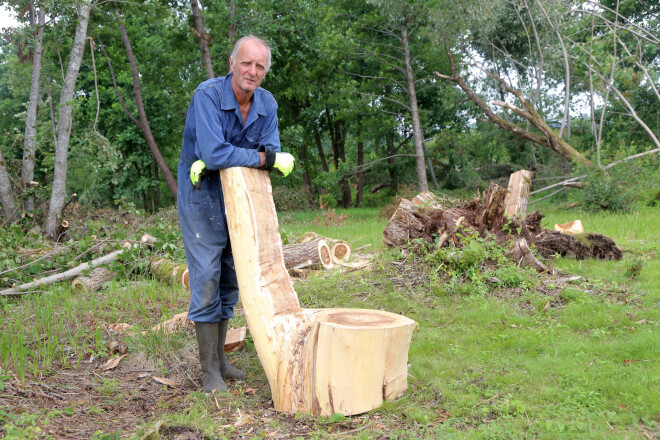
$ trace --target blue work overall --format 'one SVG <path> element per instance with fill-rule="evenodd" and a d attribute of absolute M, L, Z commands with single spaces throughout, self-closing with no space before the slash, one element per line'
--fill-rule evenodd
<path fill-rule="evenodd" d="M 201 159 L 209 170 L 218 170 L 233 167 L 260 167 L 258 148 L 262 146 L 280 152 L 277 112 L 277 104 L 272 94 L 261 88 L 255 90 L 246 123 L 243 125 L 240 107 L 231 88 L 231 73 L 225 77 L 210 79 L 199 85 L 192 98 L 185 123 L 183 144 L 178 166 L 178 211 L 190 277 L 191 297 L 188 317 L 191 321 L 212 323 L 233 317 L 233 310 L 238 300 L 238 286 L 229 237 L 219 173 L 214 173 L 203 180 L 201 191 L 194 189 L 190 179 L 190 167 L 196 161 Z"/>

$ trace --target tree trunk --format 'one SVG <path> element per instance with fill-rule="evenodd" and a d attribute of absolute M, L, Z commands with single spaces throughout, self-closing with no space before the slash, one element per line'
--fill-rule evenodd
<path fill-rule="evenodd" d="M 41 100 L 41 78 L 43 47 L 43 40 L 45 20 L 45 5 L 39 5 L 36 41 L 33 58 L 33 66 L 31 80 L 30 96 L 26 116 L 24 140 L 24 147 L 21 177 L 23 185 L 27 185 L 34 177 L 36 142 L 36 127 L 38 110 Z M 24 210 L 29 211 L 34 210 L 34 194 L 29 194 L 24 201 Z"/>
<path fill-rule="evenodd" d="M 364 174 L 362 169 L 364 162 L 364 142 L 362 138 L 361 139 L 361 132 L 357 144 L 357 161 L 356 184 L 356 194 L 355 207 L 361 207 L 363 200 Z"/>
<path fill-rule="evenodd" d="M 190 0 L 193 17 L 196 31 L 195 35 L 198 40 L 204 68 L 208 79 L 215 78 L 205 30 L 205 26 L 201 15 L 197 0 Z"/>
<path fill-rule="evenodd" d="M 15 201 L 13 191 L 1 148 L 0 149 L 0 197 L 5 215 L 5 220 L 1 224 L 3 225 L 8 222 L 12 223 L 18 219 L 18 212 Z"/>
<path fill-rule="evenodd" d="M 313 193 L 309 171 L 309 163 L 307 159 L 308 155 L 308 147 L 306 143 L 303 143 L 299 149 L 299 160 L 302 167 L 302 175 L 303 181 L 308 197 L 308 201 L 309 207 L 313 207 L 314 205 Z"/>
<path fill-rule="evenodd" d="M 319 132 L 316 128 L 314 131 L 314 135 L 317 148 L 317 150 L 322 166 L 323 171 L 327 173 L 328 171 L 329 173 L 329 168 L 323 149 L 322 140 Z"/>
<path fill-rule="evenodd" d="M 151 274 L 158 280 L 170 285 L 180 285 L 185 287 L 189 287 L 189 272 L 186 264 L 178 263 L 161 257 L 157 257 L 152 259 L 149 266 Z"/>
<path fill-rule="evenodd" d="M 57 125 L 57 135 L 54 159 L 54 174 L 50 202 L 45 226 L 46 236 L 53 240 L 57 240 L 57 229 L 59 225 L 59 217 L 64 206 L 66 195 L 66 186 L 68 151 L 72 121 L 72 103 L 76 82 L 83 56 L 87 30 L 92 4 L 86 2 L 77 7 L 77 13 L 78 19 L 69 62 L 60 97 L 59 115 Z"/>
<path fill-rule="evenodd" d="M 151 131 L 144 106 L 141 93 L 140 76 L 138 67 L 126 29 L 117 10 L 115 10 L 120 31 L 131 67 L 134 93 L 140 125 L 139 126 L 145 137 L 150 150 L 164 177 L 171 194 L 176 202 L 177 197 L 177 184 L 158 147 Z"/>
<path fill-rule="evenodd" d="M 411 115 L 414 139 L 414 146 L 416 158 L 416 166 L 418 181 L 418 190 L 421 192 L 428 191 L 428 183 L 426 173 L 426 167 L 424 155 L 423 136 L 416 95 L 415 81 L 409 45 L 409 40 L 408 29 L 404 26 L 402 30 L 402 41 L 404 53 L 406 77 L 407 81 L 410 104 L 410 111 Z"/>
<path fill-rule="evenodd" d="M 269 173 L 262 170 L 242 168 L 220 170 L 228 224 L 243 307 L 259 358 L 269 381 L 275 410 L 290 412 L 304 412 L 326 416 L 336 413 L 347 415 L 362 413 L 378 407 L 386 400 L 396 399 L 407 389 L 408 350 L 415 322 L 402 316 L 378 310 L 342 309 L 301 309 L 284 264 L 276 212 L 271 195 Z"/>
<path fill-rule="evenodd" d="M 531 183 L 533 172 L 526 170 L 521 170 L 511 174 L 508 189 L 510 193 L 510 197 L 505 212 L 510 217 L 516 216 L 525 217 Z"/>

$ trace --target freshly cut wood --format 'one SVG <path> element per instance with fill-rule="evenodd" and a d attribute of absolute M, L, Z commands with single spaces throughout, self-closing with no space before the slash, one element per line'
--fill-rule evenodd
<path fill-rule="evenodd" d="M 95 267 L 110 263 L 116 259 L 125 249 L 120 249 L 104 256 L 78 266 L 62 273 L 56 274 L 14 287 L 0 291 L 0 295 L 3 296 L 19 295 L 23 292 L 34 288 L 43 285 L 51 284 L 56 282 L 65 281 L 74 278 L 82 273 Z"/>
<path fill-rule="evenodd" d="M 72 290 L 84 293 L 91 293 L 100 289 L 105 282 L 111 280 L 113 277 L 113 273 L 105 267 L 97 267 L 92 270 L 88 276 L 79 276 L 72 281 Z"/>
<path fill-rule="evenodd" d="M 565 234 L 572 235 L 576 235 L 584 233 L 584 228 L 581 220 L 578 219 L 573 221 L 561 224 L 554 224 L 554 230 Z"/>
<path fill-rule="evenodd" d="M 304 267 L 313 266 L 320 266 L 326 269 L 332 268 L 333 263 L 330 249 L 325 240 L 318 238 L 312 241 L 298 244 L 289 244 L 282 247 L 283 256 L 286 269 L 290 268 L 304 266 Z"/>
<path fill-rule="evenodd" d="M 337 264 L 340 262 L 344 262 L 349 260 L 351 253 L 351 249 L 350 245 L 346 242 L 342 241 L 337 241 L 331 245 L 330 253 L 333 263 Z"/>
<path fill-rule="evenodd" d="M 511 174 L 508 187 L 510 194 L 509 200 L 506 206 L 505 213 L 510 217 L 516 216 L 525 217 L 526 211 L 533 172 L 528 170 L 521 170 Z"/>
<path fill-rule="evenodd" d="M 245 342 L 247 333 L 247 329 L 246 325 L 241 327 L 228 329 L 227 333 L 226 338 L 224 346 L 224 351 L 227 353 L 239 350 L 241 348 L 242 348 Z"/>
<path fill-rule="evenodd" d="M 157 326 L 152 327 L 152 331 L 158 332 L 162 332 L 166 334 L 170 334 L 184 330 L 188 327 L 193 328 L 192 322 L 188 320 L 188 312 L 182 312 L 163 322 L 156 325 Z"/>
<path fill-rule="evenodd" d="M 150 261 L 150 271 L 157 280 L 164 282 L 170 285 L 181 285 L 188 288 L 190 285 L 188 267 L 184 264 L 179 263 L 160 257 L 156 257 Z"/>
<path fill-rule="evenodd" d="M 302 309 L 285 267 L 269 175 L 267 171 L 244 168 L 231 168 L 221 171 L 224 198 L 242 303 L 259 358 L 267 375 L 275 408 L 279 411 L 294 412 L 298 411 L 327 416 L 337 412 L 346 415 L 362 413 L 378 407 L 386 400 L 396 399 L 407 389 L 408 350 L 415 322 L 405 317 L 384 311 L 348 309 Z"/>

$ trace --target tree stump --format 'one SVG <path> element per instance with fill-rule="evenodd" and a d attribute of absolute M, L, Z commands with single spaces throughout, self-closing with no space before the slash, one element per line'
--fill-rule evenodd
<path fill-rule="evenodd" d="M 476 218 L 476 225 L 485 227 L 488 231 L 497 231 L 501 230 L 504 220 L 503 214 L 504 214 L 509 198 L 509 191 L 501 187 L 494 183 L 491 183 L 482 203 L 482 208 Z"/>
<path fill-rule="evenodd" d="M 362 413 L 378 407 L 386 400 L 395 400 L 406 390 L 408 351 L 415 321 L 386 311 L 353 309 L 302 309 L 285 267 L 269 175 L 267 171 L 245 168 L 231 168 L 220 171 L 228 224 L 243 307 L 259 358 L 267 376 L 276 410 L 290 412 L 298 411 L 327 416 L 337 412 L 347 415 Z"/>

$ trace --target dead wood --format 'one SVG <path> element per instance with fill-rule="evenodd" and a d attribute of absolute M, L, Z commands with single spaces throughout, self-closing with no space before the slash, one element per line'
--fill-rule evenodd
<path fill-rule="evenodd" d="M 160 257 L 156 257 L 150 261 L 150 271 L 156 279 L 169 285 L 180 285 L 188 288 L 190 284 L 189 279 L 189 272 L 187 267 L 185 264 L 179 263 Z"/>
<path fill-rule="evenodd" d="M 582 259 L 591 258 L 617 260 L 623 256 L 621 250 L 610 238 L 597 234 L 580 234 L 573 236 L 546 229 L 541 224 L 544 215 L 538 211 L 528 214 L 522 220 L 514 217 L 509 219 L 504 216 L 510 191 L 493 184 L 481 199 L 476 199 L 461 206 L 443 210 L 440 204 L 416 203 L 404 199 L 390 219 L 384 231 L 383 242 L 389 247 L 414 248 L 423 243 L 436 248 L 450 245 L 461 247 L 461 236 L 477 234 L 483 237 L 487 235 L 493 236 L 500 241 L 513 241 L 514 247 L 510 252 L 511 258 L 521 265 L 531 265 L 541 272 L 549 269 L 532 255 L 531 244 L 542 257 L 548 258 L 556 254 Z"/>
<path fill-rule="evenodd" d="M 84 263 L 74 268 L 64 272 L 56 274 L 14 287 L 0 291 L 0 296 L 20 295 L 22 292 L 33 289 L 35 287 L 54 283 L 69 280 L 76 277 L 82 273 L 95 267 L 110 263 L 123 253 L 124 249 L 120 249 L 102 257 L 100 257 L 87 263 Z"/>
<path fill-rule="evenodd" d="M 505 212 L 509 217 L 518 216 L 525 217 L 526 211 L 533 172 L 526 170 L 521 170 L 511 174 L 508 187 L 510 193 L 510 197 Z"/>
<path fill-rule="evenodd" d="M 102 285 L 113 278 L 113 273 L 105 267 L 97 267 L 92 270 L 89 275 L 85 276 L 81 275 L 74 279 L 72 283 L 72 290 L 84 293 L 91 293 L 101 289 Z"/>

